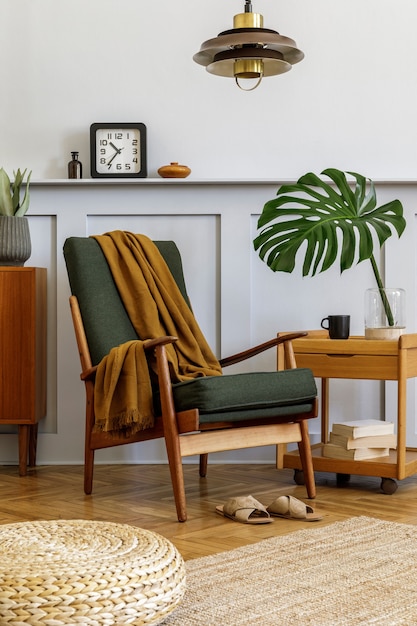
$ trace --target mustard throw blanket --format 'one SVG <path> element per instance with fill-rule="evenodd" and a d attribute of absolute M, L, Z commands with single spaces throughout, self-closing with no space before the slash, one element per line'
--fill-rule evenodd
<path fill-rule="evenodd" d="M 178 342 L 166 346 L 172 383 L 202 376 L 221 375 L 221 366 L 208 345 L 189 307 L 183 297 L 166 263 L 155 244 L 145 236 L 122 231 L 114 231 L 95 237 L 104 254 L 129 317 L 139 337 L 143 340 L 169 335 L 178 337 Z M 142 341 L 131 341 L 112 349 L 97 367 L 95 388 L 95 401 L 96 430 L 107 431 L 122 431 L 128 435 L 153 425 L 152 391 L 147 360 L 144 351 Z"/>

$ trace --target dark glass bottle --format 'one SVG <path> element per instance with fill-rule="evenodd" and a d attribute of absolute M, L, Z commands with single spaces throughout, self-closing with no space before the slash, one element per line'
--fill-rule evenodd
<path fill-rule="evenodd" d="M 78 159 L 78 154 L 80 153 L 73 151 L 75 152 L 71 152 L 72 156 L 72 160 L 68 164 L 68 179 L 82 179 L 82 163 Z"/>

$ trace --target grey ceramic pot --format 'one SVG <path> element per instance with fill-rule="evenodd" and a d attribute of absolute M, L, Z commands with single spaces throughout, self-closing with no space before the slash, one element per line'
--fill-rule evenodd
<path fill-rule="evenodd" d="M 31 243 L 29 225 L 27 217 L 4 216 L 0 216 L 0 266 L 23 266 L 26 261 L 31 255 Z"/>

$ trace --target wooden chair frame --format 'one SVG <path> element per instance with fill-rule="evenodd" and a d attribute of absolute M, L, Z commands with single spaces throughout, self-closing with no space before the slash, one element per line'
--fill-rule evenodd
<path fill-rule="evenodd" d="M 181 523 L 187 520 L 186 499 L 183 474 L 182 457 L 200 455 L 200 477 L 206 476 L 208 453 L 270 445 L 298 443 L 308 498 L 315 498 L 316 492 L 311 451 L 307 419 L 318 416 L 317 398 L 310 412 L 293 416 L 294 422 L 274 423 L 274 418 L 241 422 L 200 424 L 198 409 L 176 412 L 174 404 L 165 345 L 176 341 L 177 337 L 163 337 L 144 342 L 145 351 L 154 351 L 156 359 L 161 402 L 161 416 L 156 417 L 154 427 L 142 431 L 129 438 L 94 431 L 94 385 L 97 366 L 93 366 L 77 298 L 71 295 L 70 306 L 81 364 L 81 380 L 85 383 L 86 403 L 84 490 L 86 494 L 91 494 L 92 490 L 95 450 L 165 437 L 168 459 L 178 519 Z M 285 351 L 286 361 L 290 368 L 296 367 L 291 340 L 307 334 L 300 332 L 282 335 L 262 344 L 240 353 L 220 360 L 222 368 L 237 363 L 278 345 Z"/>

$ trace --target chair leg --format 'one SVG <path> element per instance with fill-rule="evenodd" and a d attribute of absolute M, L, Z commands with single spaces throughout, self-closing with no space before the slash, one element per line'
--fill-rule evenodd
<path fill-rule="evenodd" d="M 91 445 L 92 432 L 93 430 L 95 420 L 94 409 L 94 386 L 91 380 L 85 381 L 86 399 L 86 413 L 85 436 L 84 465 L 84 491 L 86 495 L 90 495 L 92 493 L 93 483 L 94 461 L 95 450 Z"/>
<path fill-rule="evenodd" d="M 302 420 L 300 423 L 301 435 L 302 439 L 298 444 L 299 451 L 302 467 L 304 474 L 304 480 L 307 492 L 309 498 L 314 499 L 316 495 L 316 490 L 313 465 L 312 457 L 311 453 L 310 440 L 307 420 Z"/>
<path fill-rule="evenodd" d="M 178 520 L 180 522 L 185 522 L 187 518 L 186 500 L 182 460 L 179 442 L 179 437 L 174 434 L 165 432 L 165 440 L 172 484 Z"/>
<path fill-rule="evenodd" d="M 155 353 L 157 364 L 164 434 L 167 453 L 176 508 L 179 522 L 185 522 L 187 518 L 185 489 L 183 471 L 181 451 L 177 421 L 171 385 L 168 361 L 164 346 L 160 345 L 155 348 Z"/>
<path fill-rule="evenodd" d="M 199 474 L 202 478 L 206 477 L 207 472 L 208 458 L 208 454 L 202 454 L 200 455 L 199 464 Z"/>

